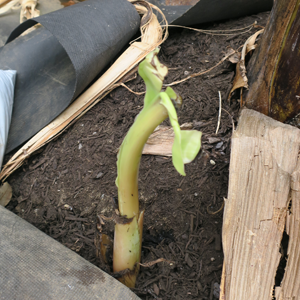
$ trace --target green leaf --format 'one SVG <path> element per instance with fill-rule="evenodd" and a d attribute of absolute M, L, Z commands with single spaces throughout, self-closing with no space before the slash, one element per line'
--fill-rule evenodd
<path fill-rule="evenodd" d="M 182 158 L 184 165 L 193 161 L 197 155 L 200 149 L 201 145 L 201 138 L 202 134 L 200 131 L 194 130 L 185 130 L 181 131 L 181 144 Z"/>
<path fill-rule="evenodd" d="M 157 47 L 155 50 L 147 55 L 144 61 L 141 62 L 139 66 L 138 72 L 145 82 L 146 86 L 146 93 L 144 101 L 144 106 L 143 110 L 147 110 L 149 106 L 155 103 L 159 100 L 161 104 L 165 107 L 168 113 L 170 121 L 174 131 L 175 136 L 172 151 L 172 158 L 173 164 L 176 169 L 181 175 L 185 176 L 184 164 L 191 162 L 196 156 L 200 149 L 201 143 L 201 132 L 193 130 L 191 131 L 181 131 L 178 121 L 176 110 L 174 104 L 177 108 L 181 106 L 182 100 L 180 96 L 171 88 L 169 87 L 163 92 L 161 92 L 164 78 L 167 75 L 168 71 L 167 67 L 160 63 L 157 57 L 159 50 Z M 118 171 L 120 167 L 119 157 L 126 142 L 126 136 L 119 151 L 117 166 L 118 164 Z M 116 182 L 117 188 L 119 179 L 117 176 Z"/>
<path fill-rule="evenodd" d="M 182 103 L 182 97 L 180 95 L 176 94 L 176 93 L 172 88 L 168 87 L 167 87 L 166 91 L 165 91 L 168 95 L 177 109 L 181 107 Z"/>
<path fill-rule="evenodd" d="M 168 72 L 167 67 L 160 63 L 157 57 L 158 51 L 159 53 L 159 48 L 156 48 L 155 50 L 147 55 L 144 61 L 141 62 L 138 69 L 139 74 L 143 79 L 146 85 L 146 92 L 144 102 L 144 108 L 145 108 L 153 103 L 157 100 L 158 96 L 161 91 L 164 79 Z"/>
<path fill-rule="evenodd" d="M 181 131 L 179 125 L 176 111 L 171 99 L 170 98 L 170 94 L 172 97 L 177 94 L 170 88 L 165 92 L 161 92 L 159 95 L 161 99 L 161 104 L 167 109 L 171 124 L 173 128 L 174 132 L 174 141 L 172 149 L 172 160 L 173 164 L 176 169 L 181 175 L 185 176 L 184 164 L 191 162 L 195 158 L 198 153 L 200 149 L 201 143 L 201 137 L 202 133 L 195 130 L 191 130 Z"/>

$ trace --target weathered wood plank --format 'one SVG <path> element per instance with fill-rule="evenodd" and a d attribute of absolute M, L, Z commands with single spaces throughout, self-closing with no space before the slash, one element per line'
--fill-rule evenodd
<path fill-rule="evenodd" d="M 272 299 L 275 277 L 281 255 L 279 251 L 282 236 L 285 226 L 290 197 L 291 181 L 295 187 L 294 194 L 300 193 L 299 181 L 300 175 L 296 173 L 299 148 L 300 144 L 300 130 L 291 126 L 283 124 L 252 110 L 246 109 L 242 111 L 237 130 L 233 133 L 232 142 L 228 198 L 225 205 L 223 225 L 223 239 L 224 263 L 221 299 L 231 300 L 250 299 L 254 300 L 259 299 L 263 300 Z M 290 215 L 290 234 L 296 229 L 294 235 L 299 239 L 299 227 L 295 228 L 294 215 Z M 286 281 L 298 271 L 295 269 Z M 277 291 L 282 293 L 286 285 Z M 285 297 L 276 299 L 294 299 Z M 298 289 L 300 280 L 298 275 Z M 300 253 L 289 249 L 289 251 Z"/>
<path fill-rule="evenodd" d="M 287 213 L 286 231 L 289 236 L 288 257 L 285 274 L 282 282 L 281 287 L 277 288 L 276 292 L 277 296 L 276 299 L 281 300 L 285 299 L 288 300 L 300 300 L 300 233 L 300 159 L 298 161 L 297 169 L 293 173 L 291 179 L 291 209 Z"/>

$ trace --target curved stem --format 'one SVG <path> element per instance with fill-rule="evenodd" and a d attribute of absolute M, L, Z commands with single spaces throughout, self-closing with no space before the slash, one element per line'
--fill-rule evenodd
<path fill-rule="evenodd" d="M 159 99 L 149 107 L 143 109 L 137 117 L 134 123 L 127 134 L 120 149 L 118 160 L 118 176 L 117 180 L 118 190 L 119 211 L 122 216 L 126 215 L 128 219 L 135 216 L 138 218 L 139 214 L 138 185 L 138 176 L 139 166 L 143 148 L 150 135 L 158 125 L 168 117 L 168 113 L 164 106 L 160 104 Z"/>
<path fill-rule="evenodd" d="M 143 148 L 150 135 L 161 122 L 168 117 L 168 112 L 164 106 L 160 104 L 160 99 L 157 99 L 153 104 L 143 109 L 137 117 L 134 123 L 127 134 L 121 146 L 118 159 L 118 177 L 116 181 L 118 188 L 118 193 L 119 211 L 121 216 L 127 216 L 127 218 L 134 218 L 127 224 L 116 224 L 115 229 L 113 263 L 114 272 L 124 271 L 125 270 L 131 270 L 118 279 L 129 287 L 134 287 L 139 268 L 141 252 L 143 217 L 144 213 L 139 211 L 138 186 L 138 176 L 139 166 Z"/>

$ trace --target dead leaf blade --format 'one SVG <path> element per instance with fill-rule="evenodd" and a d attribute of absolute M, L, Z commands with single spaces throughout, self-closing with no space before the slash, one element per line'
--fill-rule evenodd
<path fill-rule="evenodd" d="M 144 263 L 140 263 L 141 266 L 146 267 L 150 267 L 158 263 L 163 262 L 172 263 L 172 261 L 167 260 L 163 258 L 159 258 L 159 259 L 152 261 Z"/>

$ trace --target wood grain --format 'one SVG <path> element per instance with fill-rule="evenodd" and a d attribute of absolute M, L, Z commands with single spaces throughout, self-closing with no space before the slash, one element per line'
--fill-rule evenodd
<path fill-rule="evenodd" d="M 223 234 L 224 265 L 221 285 L 222 289 L 220 299 L 230 300 L 247 299 L 272 299 L 276 273 L 281 255 L 279 251 L 283 232 L 285 228 L 288 213 L 290 239 L 289 250 L 291 254 L 297 255 L 298 262 L 300 253 L 296 246 L 299 238 L 299 208 L 295 205 L 291 214 L 287 211 L 290 200 L 291 184 L 293 198 L 300 192 L 300 174 L 297 167 L 298 154 L 300 143 L 300 130 L 291 126 L 283 124 L 252 110 L 246 109 L 242 111 L 237 130 L 233 133 L 232 142 L 228 198 L 225 205 L 223 225 Z M 282 288 L 277 289 L 277 295 L 283 295 L 280 299 L 289 299 L 293 300 L 300 299 L 299 290 L 300 278 L 295 276 L 297 268 L 289 255 L 288 264 L 293 267 L 285 273 L 285 277 Z M 291 293 L 297 298 L 289 298 Z M 293 280 L 293 287 L 289 286 Z M 293 212 L 298 209 L 297 214 Z"/>
<path fill-rule="evenodd" d="M 300 161 L 298 159 L 297 169 L 293 173 L 291 177 L 291 209 L 287 213 L 286 230 L 289 236 L 288 257 L 286 269 L 284 277 L 281 286 L 276 291 L 278 295 L 276 299 L 282 300 L 283 299 L 296 300 L 300 299 L 300 253 L 299 249 L 300 241 Z"/>

